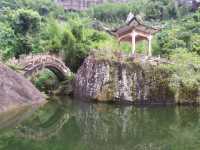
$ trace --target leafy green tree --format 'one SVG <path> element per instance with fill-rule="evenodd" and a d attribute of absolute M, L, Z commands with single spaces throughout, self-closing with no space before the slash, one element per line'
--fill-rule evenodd
<path fill-rule="evenodd" d="M 182 40 L 186 43 L 186 47 L 189 49 L 190 49 L 191 37 L 191 33 L 189 32 L 181 32 L 179 33 L 178 34 L 178 39 Z"/>
<path fill-rule="evenodd" d="M 83 33 L 84 27 L 81 25 L 75 25 L 73 26 L 71 32 L 72 30 L 72 33 L 77 40 L 82 41 L 84 38 L 84 34 Z"/>
<path fill-rule="evenodd" d="M 6 59 L 14 56 L 16 45 L 16 37 L 12 28 L 5 24 L 1 23 L 0 24 L 0 49 L 3 59 Z"/>
<path fill-rule="evenodd" d="M 41 39 L 42 43 L 41 44 L 45 51 L 48 51 L 55 54 L 59 54 L 60 50 L 62 49 L 62 45 L 61 42 L 63 37 L 63 33 L 64 31 L 65 25 L 61 24 L 59 24 L 59 22 L 53 18 L 51 18 L 53 17 L 49 18 L 47 22 L 43 25 L 41 33 Z"/>
<path fill-rule="evenodd" d="M 73 59 L 71 59 L 70 55 L 73 55 L 74 48 L 74 44 L 76 40 L 74 36 L 73 35 L 70 30 L 65 30 L 65 32 L 63 34 L 63 38 L 61 42 L 62 46 L 63 44 L 63 48 L 65 63 L 68 64 L 69 67 L 69 64 L 71 69 L 72 67 L 72 63 L 71 63 Z"/>
<path fill-rule="evenodd" d="M 163 13 L 164 9 L 163 7 L 163 3 L 159 1 L 150 1 L 146 6 L 146 12 L 145 10 L 146 17 L 144 18 L 149 19 L 162 19 L 163 17 Z"/>
<path fill-rule="evenodd" d="M 40 15 L 36 12 L 32 10 L 26 9 L 19 9 L 18 11 L 17 9 L 13 22 L 13 27 L 15 31 L 16 34 L 21 34 L 25 35 L 29 33 L 31 34 L 36 33 L 40 30 L 41 19 Z"/>
<path fill-rule="evenodd" d="M 111 3 L 107 3 L 99 6 L 96 6 L 90 9 L 88 13 L 90 15 L 92 15 L 92 17 L 102 21 L 105 22 L 111 23 L 114 22 L 116 23 L 117 22 L 121 23 L 125 21 L 129 12 L 136 13 L 134 14 L 138 13 L 137 5 L 133 5 L 132 3 L 118 4 Z"/>
<path fill-rule="evenodd" d="M 193 16 L 194 21 L 199 22 L 200 22 L 200 10 L 198 10 Z"/>
<path fill-rule="evenodd" d="M 156 51 L 159 51 L 159 53 L 159 54 L 168 56 L 168 55 L 174 51 L 174 49 L 179 48 L 184 48 L 186 47 L 186 43 L 182 40 L 177 38 L 177 31 L 176 29 L 172 30 L 173 29 L 169 30 L 163 31 L 157 35 L 157 37 L 158 49 Z M 157 53 L 158 53 L 158 52 L 155 52 Z"/>
<path fill-rule="evenodd" d="M 15 14 L 13 18 L 12 26 L 15 32 L 15 34 L 17 38 L 17 44 L 15 52 L 15 57 L 19 57 L 19 55 L 23 54 L 27 54 L 34 51 L 34 46 L 35 48 L 37 47 L 38 49 L 38 46 L 34 45 L 34 41 L 36 41 L 35 39 L 37 38 L 38 40 L 41 24 L 41 18 L 38 12 L 32 10 L 26 9 L 18 9 Z M 35 44 L 39 44 L 40 43 L 35 43 Z"/>

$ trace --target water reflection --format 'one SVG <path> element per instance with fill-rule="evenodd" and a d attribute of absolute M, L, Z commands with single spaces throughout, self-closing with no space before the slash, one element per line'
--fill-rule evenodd
<path fill-rule="evenodd" d="M 17 130 L 16 135 L 18 138 L 24 138 L 34 140 L 40 140 L 38 141 L 50 139 L 51 137 L 56 136 L 66 123 L 68 122 L 69 118 L 69 114 L 63 106 L 64 105 L 56 105 L 57 103 L 52 104 L 54 103 L 49 102 L 46 106 L 39 111 L 24 123 L 18 126 Z"/>
<path fill-rule="evenodd" d="M 9 128 L 14 127 L 19 123 L 31 116 L 39 106 L 38 105 L 30 106 L 26 105 L 28 106 L 24 106 L 19 108 L 13 108 L 12 110 L 2 113 L 0 113 L 0 130 L 4 130 L 5 128 Z"/>
<path fill-rule="evenodd" d="M 155 107 L 153 108 L 149 107 L 141 108 L 130 106 L 123 106 L 103 104 L 96 104 L 86 103 L 64 99 L 65 103 L 59 104 L 55 102 L 51 102 L 47 104 L 41 109 L 15 129 L 4 132 L 0 135 L 0 149 L 11 150 L 22 150 L 28 147 L 31 150 L 105 150 L 184 150 L 193 149 L 191 150 L 199 149 L 200 143 L 198 139 L 200 138 L 199 111 L 199 107 L 175 107 L 177 108 L 169 107 Z"/>

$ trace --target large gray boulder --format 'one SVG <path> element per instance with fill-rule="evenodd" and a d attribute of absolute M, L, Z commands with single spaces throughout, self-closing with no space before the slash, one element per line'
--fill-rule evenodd
<path fill-rule="evenodd" d="M 36 104 L 40 104 L 45 103 L 45 100 L 42 94 L 26 79 L 22 76 L 16 73 L 4 65 L 0 63 L 0 112 L 4 112 L 10 110 L 10 109 L 19 107 L 24 106 Z"/>
<path fill-rule="evenodd" d="M 173 81 L 173 72 L 166 68 L 158 65 L 154 65 L 148 61 L 149 62 L 123 62 L 106 59 L 99 59 L 92 56 L 89 56 L 84 62 L 77 72 L 74 85 L 74 96 L 79 99 L 91 100 L 102 101 L 126 102 L 130 103 L 143 104 L 183 104 L 200 103 L 200 86 L 188 87 L 187 85 L 183 85 L 181 81 Z M 175 88 L 172 86 L 177 83 L 177 87 Z"/>

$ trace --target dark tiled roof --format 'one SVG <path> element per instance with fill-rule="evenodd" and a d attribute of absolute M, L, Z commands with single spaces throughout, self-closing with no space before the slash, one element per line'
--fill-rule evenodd
<path fill-rule="evenodd" d="M 114 35 L 122 36 L 123 35 L 127 33 L 132 32 L 133 29 L 146 33 L 151 34 L 155 34 L 155 33 L 160 31 L 160 29 L 158 28 L 153 27 L 145 25 L 145 24 L 140 21 L 139 21 L 137 17 L 133 17 L 131 20 L 124 25 L 111 31 Z"/>

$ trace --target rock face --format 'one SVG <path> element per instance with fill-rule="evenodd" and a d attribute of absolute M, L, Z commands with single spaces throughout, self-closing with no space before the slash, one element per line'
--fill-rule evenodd
<path fill-rule="evenodd" d="M 98 60 L 90 56 L 85 61 L 78 71 L 76 77 L 74 86 L 74 93 L 75 97 L 83 99 L 90 99 L 100 101 L 119 101 L 135 103 L 144 104 L 167 104 L 186 103 L 190 103 L 199 102 L 200 100 L 199 90 L 192 90 L 186 91 L 189 93 L 186 97 L 179 93 L 185 93 L 183 89 L 173 89 L 170 85 L 172 73 L 168 70 L 157 66 L 152 65 L 148 63 L 138 63 L 134 62 L 126 63 L 104 60 Z M 188 95 L 190 95 L 193 94 L 193 99 L 188 99 Z"/>
<path fill-rule="evenodd" d="M 23 77 L 19 75 L 4 65 L 0 63 L 0 112 L 3 112 L 8 110 L 12 108 L 15 108 L 19 106 L 29 105 L 36 104 L 40 104 L 45 102 L 44 98 L 40 92 L 27 80 Z"/>

